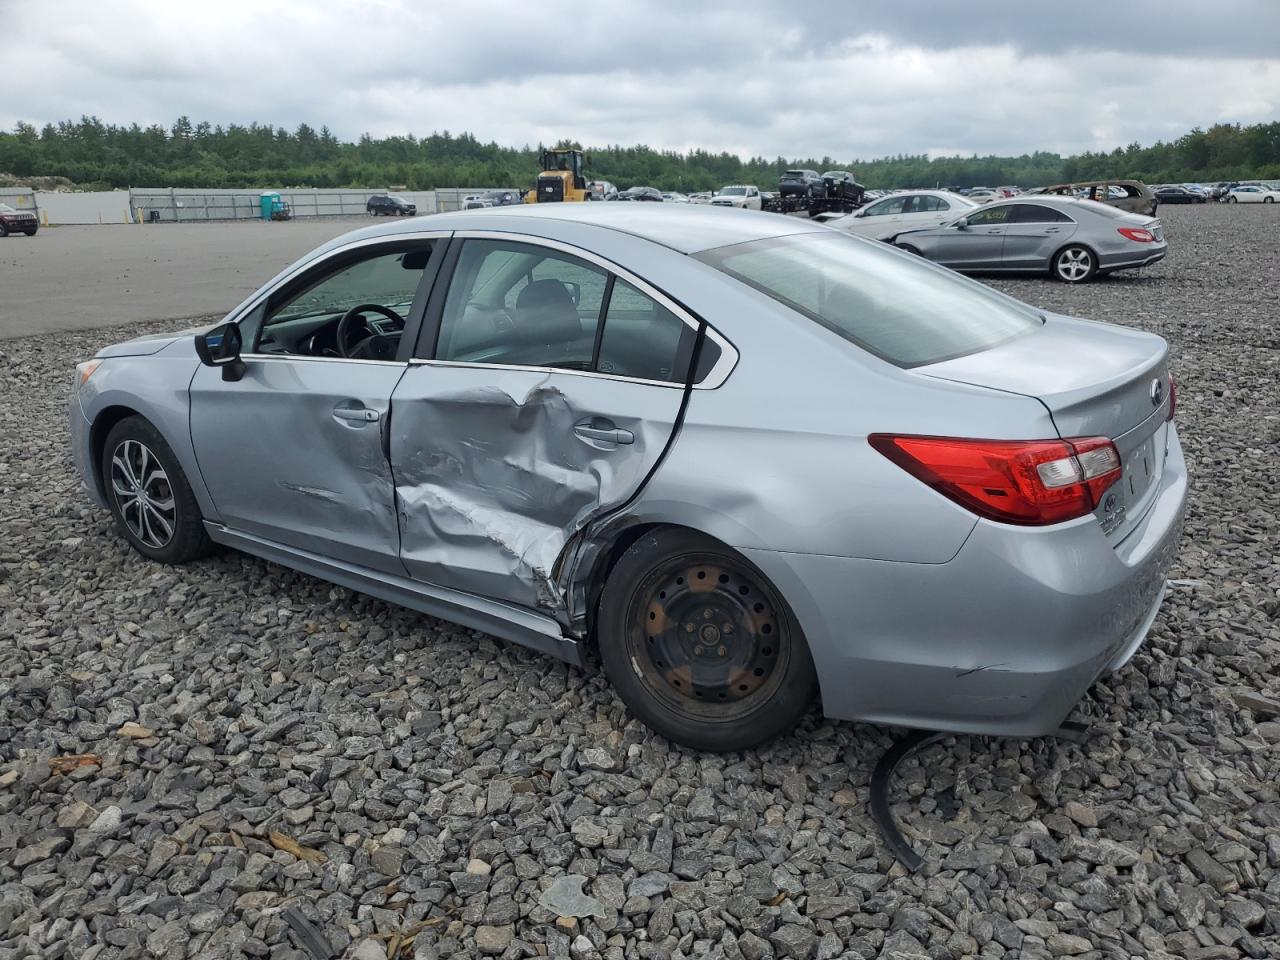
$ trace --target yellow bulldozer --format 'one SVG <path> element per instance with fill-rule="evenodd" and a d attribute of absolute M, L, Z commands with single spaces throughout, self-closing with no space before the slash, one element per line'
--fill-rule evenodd
<path fill-rule="evenodd" d="M 540 171 L 534 187 L 525 197 L 525 203 L 554 202 L 580 202 L 589 200 L 590 196 L 584 174 L 584 153 L 578 149 L 544 149 L 540 155 Z"/>

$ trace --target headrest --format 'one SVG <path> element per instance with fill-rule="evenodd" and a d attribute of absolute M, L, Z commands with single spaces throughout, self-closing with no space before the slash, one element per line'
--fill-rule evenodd
<path fill-rule="evenodd" d="M 544 344 L 565 342 L 575 340 L 582 336 L 582 325 L 572 298 L 567 288 L 561 281 L 554 279 L 542 279 L 531 282 L 519 293 L 516 304 L 516 321 L 517 335 L 524 341 Z"/>

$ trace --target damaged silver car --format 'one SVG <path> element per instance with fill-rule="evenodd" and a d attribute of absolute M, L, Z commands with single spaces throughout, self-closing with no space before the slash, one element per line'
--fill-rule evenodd
<path fill-rule="evenodd" d="M 121 342 L 79 366 L 69 412 L 75 459 L 88 490 L 138 552 L 162 563 L 192 560 L 217 543 L 582 664 L 596 655 L 630 710 L 669 739 L 704 750 L 744 749 L 790 729 L 818 695 L 827 716 L 955 731 L 1036 736 L 1053 730 L 1096 678 L 1130 659 L 1156 618 L 1188 487 L 1163 339 L 1146 333 L 1043 313 L 912 255 L 798 219 L 696 206 L 563 204 L 476 211 L 376 226 L 337 238 L 283 271 L 212 329 Z"/>

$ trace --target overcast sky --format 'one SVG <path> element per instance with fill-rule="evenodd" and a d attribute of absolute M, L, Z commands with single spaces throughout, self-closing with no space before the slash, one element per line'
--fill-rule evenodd
<path fill-rule="evenodd" d="M 662 0 L 430 3 L 412 0 L 0 0 L 0 26 L 10 58 L 0 85 L 0 126 L 97 116 L 108 122 L 170 123 L 184 113 L 194 121 L 327 125 L 340 137 L 469 130 L 484 140 L 519 146 L 570 137 L 590 146 L 644 143 L 658 148 L 726 150 L 743 155 L 866 159 L 898 153 L 1016 154 L 1041 148 L 1066 153 L 1176 137 L 1195 125 L 1280 120 L 1280 0 L 1069 2 L 821 2 Z"/>

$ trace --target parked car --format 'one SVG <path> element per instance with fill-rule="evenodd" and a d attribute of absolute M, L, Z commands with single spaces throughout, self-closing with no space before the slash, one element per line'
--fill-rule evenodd
<path fill-rule="evenodd" d="M 1280 199 L 1280 189 L 1261 185 L 1242 185 L 1233 188 L 1229 191 L 1226 198 L 1228 203 L 1273 203 Z"/>
<path fill-rule="evenodd" d="M 630 712 L 666 737 L 700 750 L 740 750 L 790 730 L 818 692 L 827 716 L 939 730 L 1034 736 L 1054 731 L 1087 687 L 1134 656 L 1156 616 L 1181 525 L 1187 483 L 1163 339 L 1144 331 L 1052 315 L 899 251 L 802 220 L 741 210 L 735 217 L 685 204 L 643 213 L 586 202 L 452 213 L 355 232 L 328 242 L 276 276 L 215 327 L 119 342 L 79 366 L 68 410 L 73 459 L 93 501 L 111 511 L 121 537 L 144 557 L 171 564 L 194 559 L 216 542 L 579 664 L 594 650 Z"/>
<path fill-rule="evenodd" d="M 978 204 L 988 203 L 997 200 L 1005 199 L 1002 194 L 994 190 L 982 188 L 969 191 L 965 196 L 970 200 Z"/>
<path fill-rule="evenodd" d="M 638 201 L 663 202 L 662 193 L 655 188 L 646 186 L 633 186 L 619 193 L 616 199 L 624 201 Z"/>
<path fill-rule="evenodd" d="M 1158 205 L 1157 197 L 1153 190 L 1145 184 L 1136 180 L 1101 180 L 1058 184 L 1034 191 L 1035 195 L 1049 194 L 1078 197 L 1104 203 L 1129 212 L 1154 216 Z"/>
<path fill-rule="evenodd" d="M 704 191 L 689 193 L 689 199 L 691 203 L 698 204 L 709 204 L 710 200 L 713 195 L 711 192 Z"/>
<path fill-rule="evenodd" d="M 729 185 L 722 188 L 710 199 L 710 205 L 758 210 L 762 209 L 762 198 L 761 193 L 757 187 L 749 185 Z"/>
<path fill-rule="evenodd" d="M 685 203 L 691 203 L 690 197 L 680 192 L 663 192 L 661 195 L 664 202 Z"/>
<path fill-rule="evenodd" d="M 821 176 L 817 171 L 804 169 L 784 171 L 779 180 L 778 191 L 783 199 L 789 196 L 822 197 L 825 192 L 825 185 Z"/>
<path fill-rule="evenodd" d="M 618 199 L 618 189 L 614 184 L 608 181 L 600 180 L 594 180 L 587 183 L 587 188 L 590 199 L 606 201 Z"/>
<path fill-rule="evenodd" d="M 1067 283 L 1079 283 L 1116 270 L 1142 267 L 1163 259 L 1167 251 L 1161 221 L 1088 200 L 1052 196 L 994 201 L 938 227 L 903 232 L 890 239 L 896 246 L 960 271 L 1048 273 Z"/>
<path fill-rule="evenodd" d="M 1167 185 L 1154 189 L 1154 194 L 1158 203 L 1182 204 L 1203 203 L 1207 202 L 1206 195 L 1179 185 Z"/>
<path fill-rule="evenodd" d="M 367 212 L 371 215 L 388 215 L 397 216 L 404 215 L 411 216 L 416 215 L 416 204 L 411 203 L 398 196 L 390 194 L 383 194 L 370 197 L 366 205 Z"/>
<path fill-rule="evenodd" d="M 495 190 L 486 192 L 483 196 L 490 206 L 504 206 L 517 205 L 522 202 L 522 197 L 520 192 L 516 190 Z"/>
<path fill-rule="evenodd" d="M 20 211 L 7 204 L 0 202 L 0 237 L 7 237 L 10 233 L 21 232 L 28 236 L 33 236 L 38 232 L 39 224 L 37 216 L 32 211 Z"/>
<path fill-rule="evenodd" d="M 830 210 L 842 213 L 850 213 L 865 202 L 865 188 L 857 182 L 849 171 L 835 170 L 822 173 L 825 195 L 829 203 Z"/>
<path fill-rule="evenodd" d="M 856 235 L 877 239 L 883 239 L 911 228 L 938 225 L 955 218 L 958 214 L 975 209 L 979 206 L 968 198 L 945 191 L 920 190 L 901 193 L 870 203 L 854 213 L 829 221 L 830 225 Z"/>

